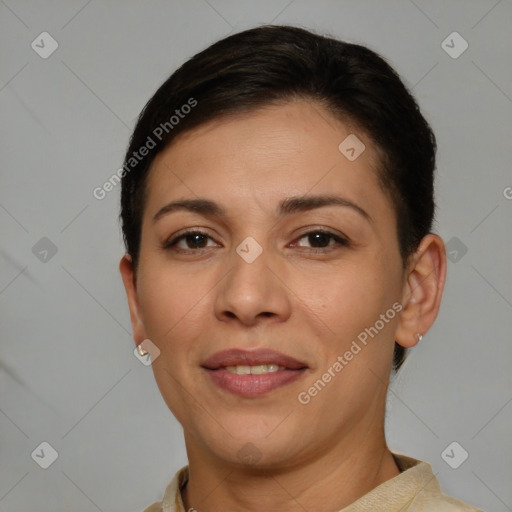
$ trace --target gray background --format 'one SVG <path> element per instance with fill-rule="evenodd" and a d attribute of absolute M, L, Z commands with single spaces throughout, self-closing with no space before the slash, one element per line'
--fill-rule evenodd
<path fill-rule="evenodd" d="M 388 439 L 392 449 L 430 462 L 445 491 L 489 511 L 512 511 L 512 372 L 512 293 L 511 250 L 512 176 L 510 168 L 512 113 L 511 31 L 512 7 L 510 0 L 450 1 L 306 1 L 302 0 L 250 1 L 219 0 L 167 1 L 42 1 L 0 0 L 1 67 L 0 72 L 1 188 L 0 365 L 0 511 L 139 511 L 160 498 L 169 480 L 186 461 L 181 428 L 164 404 L 150 370 L 134 357 L 128 310 L 117 266 L 123 250 L 117 221 L 119 186 L 100 201 L 91 194 L 120 167 L 135 118 L 154 91 L 180 63 L 221 37 L 262 23 L 293 24 L 366 45 L 384 55 L 412 89 L 438 137 L 437 232 L 451 243 L 447 285 L 440 316 L 393 382 L 389 398 Z M 440 455 L 455 440 L 470 454 L 468 460 L 453 470 Z M 459 58 L 450 57 L 440 44 L 455 30 L 470 44 Z M 30 455 L 45 440 L 58 452 L 58 459 L 43 470 Z M 44 60 L 30 46 L 46 30 L 60 45 L 53 54 Z M 57 248 L 56 254 L 41 252 L 49 246 L 46 236 Z M 459 447 L 451 459 L 461 457 Z"/>

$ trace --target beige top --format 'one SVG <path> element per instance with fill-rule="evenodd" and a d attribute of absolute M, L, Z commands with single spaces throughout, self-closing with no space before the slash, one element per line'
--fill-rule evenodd
<path fill-rule="evenodd" d="M 444 494 L 429 464 L 403 455 L 393 454 L 398 467 L 401 473 L 381 484 L 339 512 L 368 512 L 369 510 L 383 512 L 484 512 L 461 501 Z M 157 502 L 146 508 L 143 512 L 186 512 L 181 496 L 181 490 L 188 481 L 188 465 L 177 472 L 167 487 L 162 502 Z"/>

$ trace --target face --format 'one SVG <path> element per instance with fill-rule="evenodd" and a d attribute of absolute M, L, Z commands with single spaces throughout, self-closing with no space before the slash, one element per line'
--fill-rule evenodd
<path fill-rule="evenodd" d="M 136 343 L 148 338 L 161 352 L 151 365 L 163 398 L 183 427 L 188 447 L 230 463 L 240 463 L 253 450 L 262 465 L 273 466 L 306 459 L 345 439 L 355 439 L 380 426 L 404 286 L 404 272 L 398 244 L 395 213 L 391 201 L 378 182 L 375 167 L 379 164 L 371 141 L 355 128 L 336 120 L 317 103 L 297 101 L 227 119 L 214 121 L 181 136 L 155 159 L 147 183 L 147 201 L 143 217 L 140 258 L 136 279 L 125 269 L 124 275 Z M 366 147 L 354 161 L 350 148 L 344 155 L 338 146 L 352 132 Z M 211 359 L 216 353 L 233 349 L 240 350 L 234 356 Z M 238 365 L 239 376 L 225 367 Z M 250 365 L 250 371 L 269 373 L 244 375 Z M 294 359 L 287 361 L 271 350 Z"/>

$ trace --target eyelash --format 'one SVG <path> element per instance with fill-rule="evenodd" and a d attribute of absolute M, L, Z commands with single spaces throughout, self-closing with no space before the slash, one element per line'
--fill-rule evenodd
<path fill-rule="evenodd" d="M 174 250 L 178 252 L 199 252 L 202 250 L 208 249 L 208 247 L 204 247 L 196 249 L 192 249 L 172 248 L 180 241 L 194 235 L 200 235 L 213 240 L 208 234 L 198 229 L 194 229 L 185 232 L 169 240 L 163 244 L 162 248 L 166 250 Z M 350 245 L 347 239 L 344 238 L 329 231 L 321 229 L 314 229 L 301 235 L 297 240 L 300 240 L 314 234 L 321 234 L 329 237 L 337 242 L 337 246 L 347 247 Z M 316 253 L 327 253 L 336 248 L 335 245 L 329 245 L 322 248 L 310 248 L 309 252 Z"/>

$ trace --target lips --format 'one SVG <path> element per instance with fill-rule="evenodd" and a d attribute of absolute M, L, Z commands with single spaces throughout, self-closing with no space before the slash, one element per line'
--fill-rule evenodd
<path fill-rule="evenodd" d="M 292 357 L 270 349 L 259 349 L 251 351 L 236 349 L 232 349 L 215 353 L 201 364 L 204 370 L 214 384 L 223 390 L 243 398 L 256 398 L 282 387 L 288 385 L 304 376 L 308 366 L 304 363 Z M 243 372 L 244 374 L 233 373 L 233 367 L 243 368 L 257 367 L 261 365 L 267 365 L 268 373 L 256 374 Z M 270 372 L 269 365 L 273 366 Z"/>
<path fill-rule="evenodd" d="M 285 354 L 269 349 L 259 349 L 250 351 L 239 349 L 231 349 L 215 353 L 202 363 L 203 367 L 210 370 L 216 370 L 230 366 L 248 365 L 246 366 L 267 365 L 274 364 L 290 370 L 297 370 L 307 368 L 307 364 Z"/>

